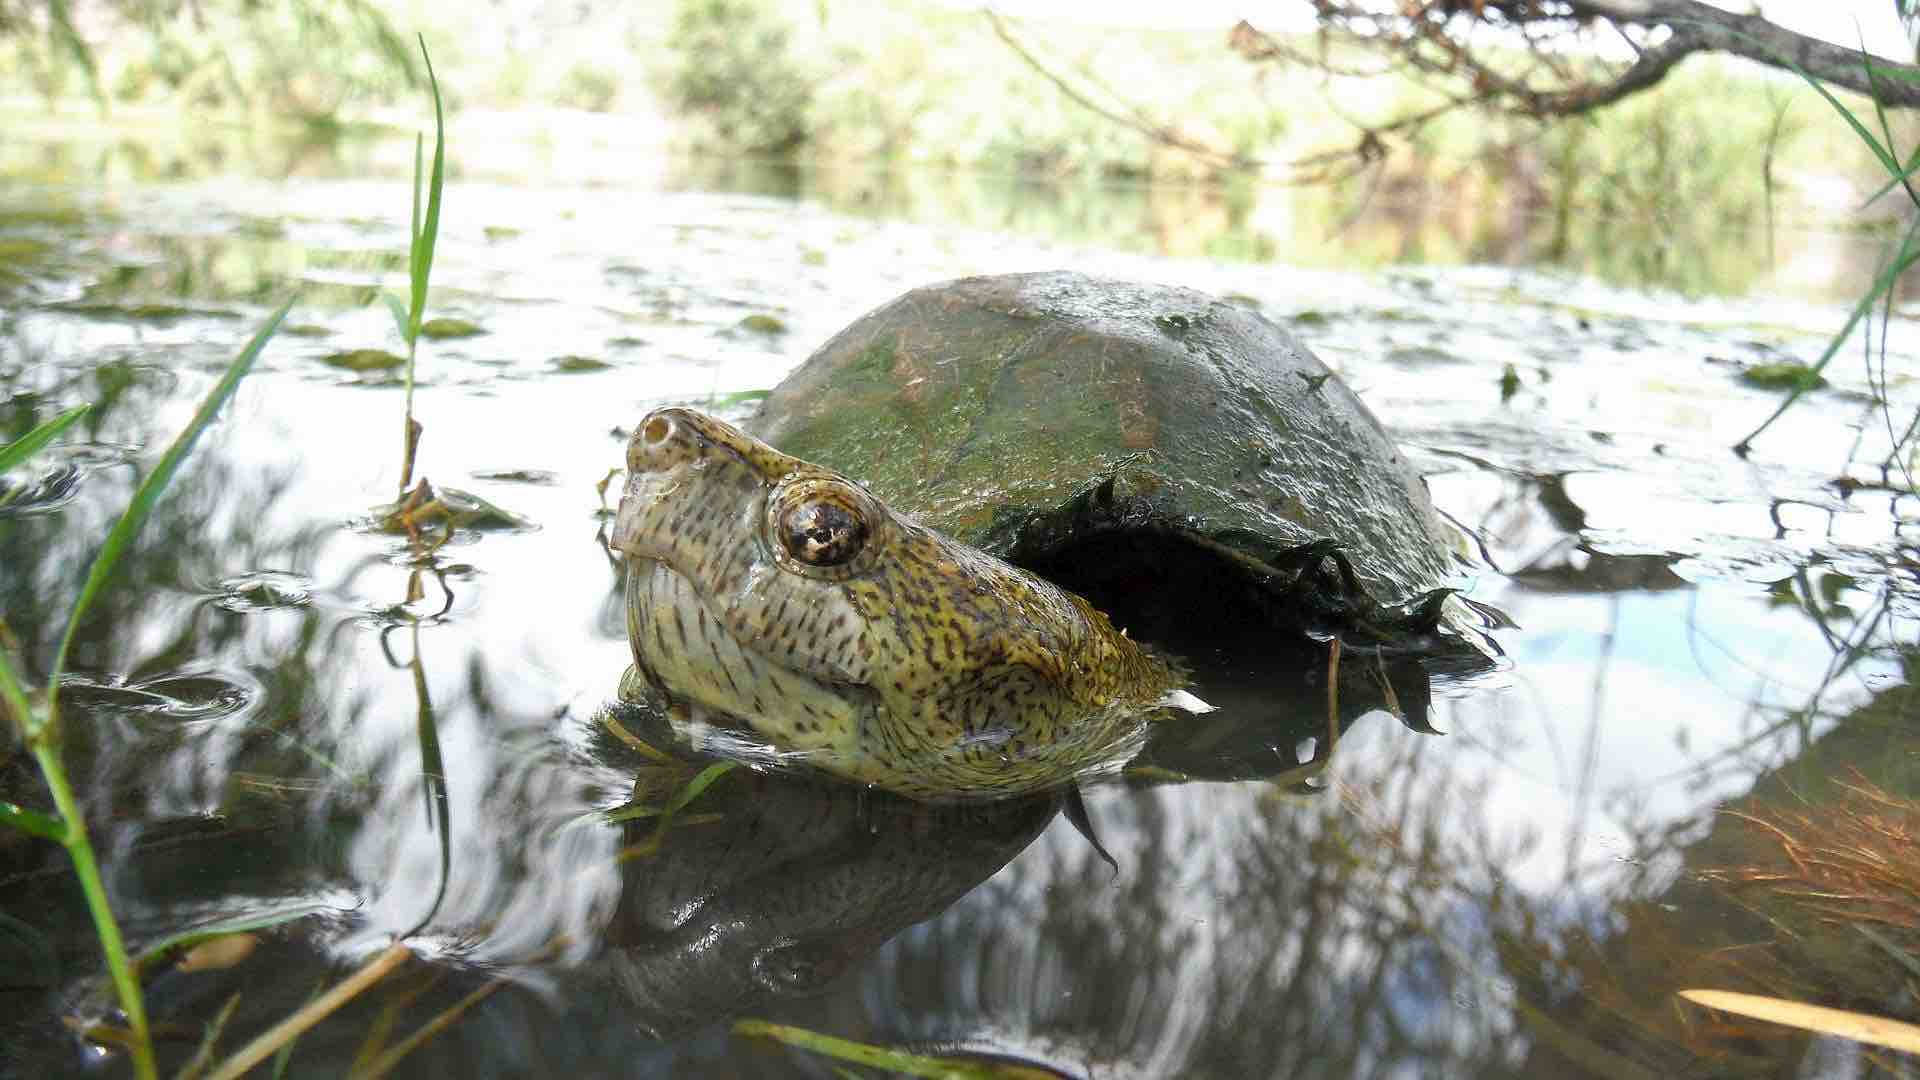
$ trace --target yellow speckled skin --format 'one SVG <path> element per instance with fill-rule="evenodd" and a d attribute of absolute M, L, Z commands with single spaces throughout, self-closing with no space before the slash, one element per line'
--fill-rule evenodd
<path fill-rule="evenodd" d="M 831 471 L 785 455 L 720 421 L 691 410 L 662 408 L 643 419 L 628 446 L 629 477 L 612 544 L 629 555 L 628 625 L 637 671 L 691 718 L 746 726 L 819 768 L 920 799 L 1000 797 L 1044 789 L 1122 762 L 1138 748 L 1161 701 L 1184 681 L 1174 666 L 1130 640 L 1084 600 L 1019 569 L 897 515 L 859 486 Z M 798 526 L 817 527 L 796 540 Z"/>

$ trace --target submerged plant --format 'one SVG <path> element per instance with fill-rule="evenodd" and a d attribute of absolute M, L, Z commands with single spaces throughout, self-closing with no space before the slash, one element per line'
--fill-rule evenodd
<path fill-rule="evenodd" d="M 1838 797 L 1797 810 L 1727 811 L 1748 824 L 1762 847 L 1737 865 L 1708 869 L 1700 877 L 1725 888 L 1760 914 L 1782 935 L 1782 947 L 1794 950 L 1784 963 L 1794 973 L 1795 997 L 1804 996 L 1810 979 L 1821 996 L 1840 995 L 1881 1011 L 1920 987 L 1920 802 L 1886 790 L 1856 774 L 1851 782 L 1838 782 Z M 1920 1027 L 1899 1019 L 1779 997 L 1698 988 L 1679 991 L 1682 997 L 1708 1008 L 1909 1052 L 1920 1052 Z M 1769 969 L 1759 965 L 1748 970 L 1762 975 Z"/>
<path fill-rule="evenodd" d="M 293 300 L 281 306 L 243 349 L 139 488 L 94 560 L 55 653 L 46 691 L 35 698 L 26 688 L 12 638 L 0 621 L 0 712 L 9 716 L 46 778 L 54 814 L 0 801 L 0 824 L 54 841 L 66 847 L 93 920 L 117 999 L 126 1018 L 125 1031 L 97 1033 L 127 1046 L 135 1073 L 144 1080 L 158 1075 L 140 983 L 141 971 L 176 940 L 137 961 L 130 956 L 109 903 L 91 842 L 61 760 L 60 684 L 77 629 L 193 445 L 232 394 L 287 315 Z M 405 495 L 421 428 L 412 415 L 414 356 L 421 329 L 437 231 L 444 169 L 444 122 L 437 84 L 433 84 L 436 127 L 435 153 L 422 207 L 422 144 L 418 137 L 409 257 L 410 298 L 388 297 L 399 331 L 408 345 L 407 392 L 401 490 Z M 208 1075 L 235 1076 L 286 1047 L 302 1032 L 404 961 L 412 950 L 397 941 L 370 964 L 259 1037 Z M 0 475 L 22 463 L 84 417 L 88 406 L 66 412 L 0 449 Z M 429 778 L 429 808 L 441 807 L 443 890 L 446 868 L 445 790 L 438 761 L 438 748 L 422 678 L 416 669 L 416 686 L 422 691 L 422 741 Z M 227 1012 L 208 1031 L 190 1072 L 206 1069 Z M 391 1048 L 383 1065 L 388 1069 L 418 1041 Z"/>
<path fill-rule="evenodd" d="M 394 317 L 397 330 L 407 346 L 405 373 L 405 410 L 399 490 L 403 497 L 410 485 L 415 457 L 422 428 L 413 415 L 417 346 L 422 330 L 429 282 L 437 239 L 445 168 L 444 107 L 423 36 L 420 43 L 434 106 L 436 136 L 430 176 L 427 182 L 424 216 L 422 206 L 422 137 L 416 133 L 408 262 L 409 272 L 409 296 L 405 302 L 391 293 L 383 294 Z"/>
<path fill-rule="evenodd" d="M 1878 134 L 1843 104 L 1820 79 L 1789 61 L 1789 65 L 1822 96 L 1885 171 L 1888 179 L 1864 202 L 1867 206 L 1898 190 L 1911 203 L 1909 220 L 1885 254 L 1866 293 L 1855 304 L 1841 328 L 1833 336 L 1817 361 L 1767 419 L 1738 442 L 1734 450 L 1744 456 L 1755 440 L 1809 390 L 1817 387 L 1820 374 L 1863 323 L 1866 328 L 1864 347 L 1870 385 L 1874 386 L 1892 447 L 1885 467 L 1900 468 L 1909 491 L 1917 486 L 1902 455 L 1920 432 L 1920 410 L 1899 430 L 1886 402 L 1888 382 L 1886 340 L 1899 281 L 1920 259 L 1920 192 L 1913 181 L 1920 168 L 1920 142 L 1902 158 L 1884 107 L 1877 99 L 1874 103 Z M 1869 78 L 1889 80 L 1911 78 L 1905 71 L 1875 60 L 1862 50 L 1861 63 Z M 1875 309 L 1879 309 L 1879 338 L 1876 358 L 1873 328 Z"/>
<path fill-rule="evenodd" d="M 13 648 L 0 646 L 0 702 L 38 764 L 55 808 L 54 816 L 0 801 L 0 823 L 55 841 L 67 850 L 86 901 L 118 999 L 127 1019 L 129 1048 L 136 1073 L 143 1078 L 157 1075 L 139 980 L 110 907 L 86 826 L 63 765 L 60 686 L 76 631 L 196 441 L 231 396 L 291 307 L 291 299 L 275 311 L 228 368 L 137 490 L 95 557 L 59 642 L 44 694 L 37 701 L 30 699 Z M 0 450 L 0 471 L 13 467 L 50 442 L 86 412 L 84 405 L 61 415 Z"/>

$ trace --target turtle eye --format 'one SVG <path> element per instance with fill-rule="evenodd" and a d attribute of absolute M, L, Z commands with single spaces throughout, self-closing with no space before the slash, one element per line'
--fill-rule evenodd
<path fill-rule="evenodd" d="M 828 490 L 806 494 L 785 504 L 778 512 L 775 522 L 775 532 L 781 545 L 792 558 L 805 565 L 824 568 L 843 565 L 858 555 L 867 541 L 869 528 L 862 509 L 836 492 Z"/>

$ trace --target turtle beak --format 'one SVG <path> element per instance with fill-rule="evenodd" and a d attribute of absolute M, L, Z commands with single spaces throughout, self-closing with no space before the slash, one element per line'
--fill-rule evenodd
<path fill-rule="evenodd" d="M 699 433 L 685 410 L 668 408 L 655 410 L 642 419 L 629 442 L 626 458 L 627 477 L 609 543 L 612 547 L 630 555 L 647 556 L 648 552 L 636 550 L 645 529 L 647 511 L 662 497 L 671 494 L 680 482 L 677 475 L 678 468 L 698 459 L 703 448 Z"/>
<path fill-rule="evenodd" d="M 633 544 L 637 530 L 638 504 L 634 489 L 641 478 L 637 475 L 629 475 L 626 487 L 619 504 L 609 542 L 614 549 L 630 555 L 634 555 Z"/>

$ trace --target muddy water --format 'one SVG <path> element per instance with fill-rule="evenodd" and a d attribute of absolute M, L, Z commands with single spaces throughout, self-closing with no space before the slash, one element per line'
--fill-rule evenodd
<path fill-rule="evenodd" d="M 156 513 L 136 553 L 81 631 L 71 666 L 67 756 L 135 946 L 231 919 L 268 919 L 238 961 L 156 965 L 147 990 L 167 1061 L 184 1061 L 221 1005 L 240 995 L 220 1046 L 234 1048 L 403 934 L 418 957 L 294 1045 L 291 1072 L 334 1076 L 457 1007 L 466 1010 L 403 1060 L 421 1074 L 833 1075 L 829 1060 L 729 1031 L 747 1017 L 867 1042 L 1020 1059 L 1077 1075 L 1658 1075 L 1701 1060 L 1716 1074 L 1851 1074 L 1899 1066 L 1844 1043 L 1714 1021 L 1672 998 L 1688 986 L 1754 990 L 1901 1016 L 1913 940 L 1886 920 L 1871 935 L 1746 880 L 1789 861 L 1743 815 L 1802 815 L 1807 843 L 1847 837 L 1848 784 L 1919 795 L 1913 656 L 1919 504 L 1881 463 L 1918 402 L 1914 313 L 1895 311 L 1885 358 L 1856 341 L 1746 459 L 1728 451 L 1781 400 L 1742 374 L 1778 359 L 1814 360 L 1844 316 L 1833 286 L 1692 299 L 1529 267 L 1373 265 L 1323 269 L 1154 255 L 1124 237 L 1069 241 L 699 185 L 660 174 L 626 184 L 470 179 L 450 185 L 431 310 L 483 331 L 424 345 L 418 386 L 423 474 L 515 515 L 462 528 L 431 560 L 370 524 L 370 508 L 395 497 L 403 389 L 395 370 L 349 370 L 341 354 L 397 347 L 380 288 L 402 288 L 408 205 L 397 142 L 271 181 L 200 162 L 177 180 L 103 166 L 56 143 L 11 159 L 0 197 L 0 441 L 81 402 L 97 406 L 73 437 L 6 479 L 0 518 L 0 612 L 39 681 L 98 540 L 216 374 L 274 303 L 298 290 L 294 314 Z M 1228 293 L 1289 325 L 1358 390 L 1425 468 L 1438 504 L 1474 538 L 1459 584 L 1514 617 L 1499 672 L 1435 689 L 1424 735 L 1373 708 L 1326 747 L 1313 708 L 1161 749 L 1184 773 L 1240 780 L 1098 786 L 1086 802 L 1117 875 L 1048 800 L 937 810 L 775 776 L 726 775 L 667 826 L 602 816 L 634 799 L 662 806 L 688 777 L 621 740 L 648 719 L 608 707 L 629 652 L 597 484 L 618 463 L 625 429 L 654 404 L 695 403 L 736 418 L 830 332 L 903 289 L 950 276 L 1062 267 Z M 73 1039 L 60 1017 L 101 1018 L 97 953 L 61 856 L 47 845 L 0 833 L 0 1068 L 40 1076 L 114 1056 Z M 0 798 L 45 805 L 30 759 L 0 760 Z M 1871 239 L 1852 239 L 1844 264 L 1871 265 Z"/>

